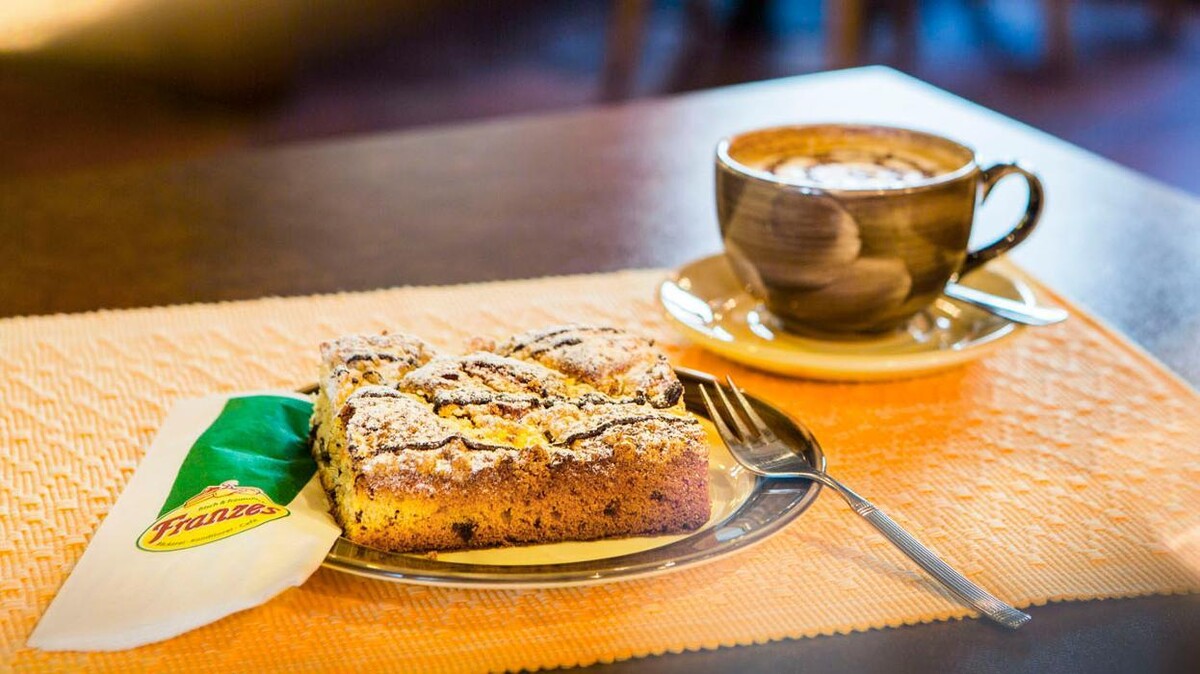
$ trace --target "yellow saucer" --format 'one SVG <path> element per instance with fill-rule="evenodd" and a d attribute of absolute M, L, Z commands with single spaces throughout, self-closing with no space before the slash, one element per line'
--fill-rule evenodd
<path fill-rule="evenodd" d="M 752 367 L 791 376 L 840 381 L 872 381 L 913 377 L 948 369 L 979 358 L 1021 332 L 1023 326 L 943 297 L 909 321 L 904 328 L 876 337 L 846 341 L 823 340 L 785 332 L 759 301 L 748 294 L 733 272 L 723 253 L 688 263 L 674 272 L 659 286 L 658 299 L 667 316 L 694 342 L 724 357 Z M 968 275 L 961 283 L 987 292 L 1033 305 L 1037 302 L 1031 289 L 1007 264 L 995 262 Z"/>

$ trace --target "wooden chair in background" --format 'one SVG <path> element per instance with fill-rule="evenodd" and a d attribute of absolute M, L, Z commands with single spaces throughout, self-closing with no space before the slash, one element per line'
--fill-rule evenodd
<path fill-rule="evenodd" d="M 894 36 L 895 49 L 886 61 L 905 70 L 914 64 L 919 46 L 919 0 L 823 0 L 821 21 L 824 43 L 824 68 L 834 69 L 863 65 L 872 57 L 872 46 L 869 39 L 874 25 L 886 17 Z M 652 0 L 614 0 L 608 35 L 602 85 L 602 99 L 620 100 L 630 96 L 637 78 L 646 30 L 652 7 Z M 1087 0 L 1030 0 L 1039 3 L 1044 38 L 1043 63 L 1047 69 L 1065 71 L 1072 67 L 1076 52 L 1076 8 Z M 1184 16 L 1184 0 L 1140 0 L 1154 15 L 1155 32 L 1162 41 L 1178 36 Z M 715 32 L 715 12 L 711 0 L 688 0 L 685 4 L 688 27 L 684 30 Z M 764 21 L 769 20 L 765 5 L 772 0 L 741 0 L 738 16 L 754 16 Z M 963 0 L 972 12 L 986 16 L 992 3 L 1008 0 Z M 779 2 L 800 0 L 773 0 Z"/>

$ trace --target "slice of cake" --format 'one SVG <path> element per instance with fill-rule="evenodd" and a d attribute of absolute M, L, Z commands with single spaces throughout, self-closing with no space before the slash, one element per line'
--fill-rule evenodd
<path fill-rule="evenodd" d="M 322 378 L 313 417 L 313 451 L 323 483 L 346 537 L 363 545 L 394 551 L 423 551 L 684 532 L 700 527 L 709 517 L 707 444 L 701 426 L 682 406 L 683 388 L 664 356 L 647 341 L 611 328 L 570 326 L 521 334 L 499 345 L 476 343 L 486 349 L 460 356 L 436 355 L 423 341 L 406 335 L 350 336 L 322 345 Z"/>

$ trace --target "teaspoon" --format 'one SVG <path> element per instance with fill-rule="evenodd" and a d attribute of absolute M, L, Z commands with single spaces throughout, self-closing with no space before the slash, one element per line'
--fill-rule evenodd
<path fill-rule="evenodd" d="M 1045 326 L 1061 322 L 1069 318 L 1069 312 L 1059 308 L 1029 305 L 1022 302 L 998 296 L 952 282 L 948 282 L 942 292 L 948 298 L 968 304 L 1016 323 L 1033 326 Z"/>

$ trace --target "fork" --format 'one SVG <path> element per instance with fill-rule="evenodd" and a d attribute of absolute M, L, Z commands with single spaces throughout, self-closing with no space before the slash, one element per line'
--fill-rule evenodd
<path fill-rule="evenodd" d="M 708 392 L 708 385 L 699 384 L 701 397 L 719 434 L 736 460 L 749 471 L 766 478 L 809 479 L 829 487 L 847 501 L 853 510 L 869 522 L 906 555 L 953 593 L 988 618 L 1010 629 L 1016 629 L 1031 620 L 1031 616 L 998 599 L 951 567 L 878 508 L 824 471 L 814 468 L 803 455 L 796 452 L 776 435 L 753 408 L 731 378 L 726 377 L 736 403 L 732 404 L 720 384 L 713 380 L 712 385 L 720 401 L 719 407 Z M 793 420 L 807 445 L 819 449 L 819 444 L 808 428 L 798 421 Z M 724 421 L 727 416 L 733 427 Z"/>

